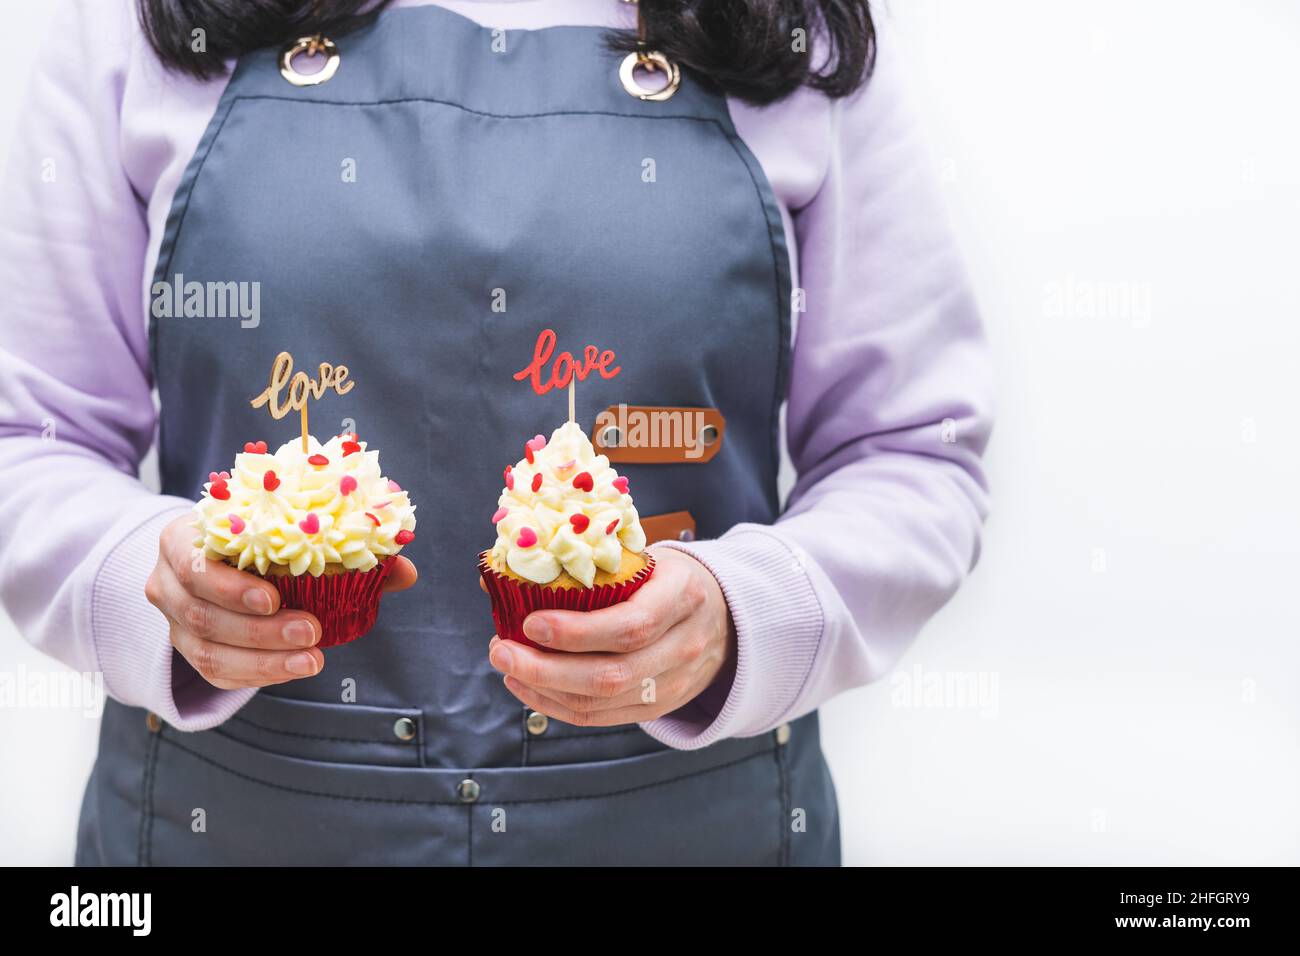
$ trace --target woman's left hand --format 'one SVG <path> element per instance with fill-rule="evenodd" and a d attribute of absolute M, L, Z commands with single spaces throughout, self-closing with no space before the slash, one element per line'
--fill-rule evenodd
<path fill-rule="evenodd" d="M 725 670 L 729 675 L 734 669 L 736 638 L 726 601 L 715 578 L 705 566 L 684 552 L 662 548 L 655 552 L 656 567 L 650 579 L 628 600 L 611 607 L 588 612 L 536 611 L 525 620 L 524 633 L 547 651 L 494 637 L 489 646 L 489 661 L 505 675 L 506 688 L 528 707 L 569 724 L 581 726 L 606 726 L 648 721 L 672 712 L 699 696 Z"/>

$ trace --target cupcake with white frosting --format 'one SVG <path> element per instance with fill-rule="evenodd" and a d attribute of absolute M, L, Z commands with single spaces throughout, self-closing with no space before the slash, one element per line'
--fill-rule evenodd
<path fill-rule="evenodd" d="M 414 509 L 405 490 L 381 474 L 377 454 L 350 432 L 322 444 L 309 437 L 305 451 L 300 440 L 290 441 L 269 454 L 265 442 L 247 443 L 229 472 L 212 472 L 195 507 L 196 546 L 207 557 L 265 577 L 279 589 L 282 606 L 310 611 L 320 619 L 324 635 L 319 646 L 326 647 L 356 639 L 370 629 L 376 616 L 383 583 L 402 547 L 414 539 Z"/>
<path fill-rule="evenodd" d="M 645 552 L 646 538 L 625 477 L 618 476 L 605 455 L 597 455 L 588 437 L 574 421 L 556 428 L 549 441 L 541 434 L 526 442 L 524 458 L 504 470 L 504 486 L 492 518 L 497 534 L 495 545 L 480 556 L 480 571 L 491 597 L 499 637 L 528 642 L 522 633 L 522 620 L 532 611 L 547 608 L 593 610 L 626 600 L 653 572 L 653 558 Z"/>

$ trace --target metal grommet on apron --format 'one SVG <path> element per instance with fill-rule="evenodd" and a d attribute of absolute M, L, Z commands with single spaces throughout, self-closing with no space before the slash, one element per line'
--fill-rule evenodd
<path fill-rule="evenodd" d="M 620 80 L 627 93 L 644 101 L 662 102 L 670 99 L 679 88 L 681 79 L 679 67 L 660 52 L 647 49 L 644 20 L 638 3 L 637 21 L 638 35 L 638 49 L 625 57 L 620 64 L 619 73 Z M 665 85 L 657 90 L 640 86 L 635 74 L 638 67 L 654 72 L 662 71 L 667 78 Z M 634 3 L 638 0 L 623 0 Z"/>
<path fill-rule="evenodd" d="M 300 87 L 314 86 L 325 83 L 333 77 L 337 71 L 340 61 L 340 57 L 337 45 L 331 39 L 318 35 L 298 39 L 283 50 L 279 61 L 281 74 L 290 84 Z M 293 66 L 293 60 L 300 54 L 314 56 L 320 53 L 326 54 L 326 62 L 322 69 L 316 73 L 306 74 L 299 73 Z"/>
<path fill-rule="evenodd" d="M 406 741 L 411 741 L 416 737 L 417 729 L 414 721 L 407 717 L 401 717 L 396 720 L 393 727 L 393 733 L 399 740 Z"/>

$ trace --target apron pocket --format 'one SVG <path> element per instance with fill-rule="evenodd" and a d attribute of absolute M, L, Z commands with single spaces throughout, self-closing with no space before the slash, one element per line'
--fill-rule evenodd
<path fill-rule="evenodd" d="M 422 766 L 424 723 L 420 710 L 302 701 L 261 692 L 215 732 L 256 748 L 288 757 L 336 763 L 387 766 Z"/>
<path fill-rule="evenodd" d="M 670 749 L 646 733 L 636 724 L 594 727 L 580 727 L 550 718 L 525 710 L 525 766 L 545 766 L 604 762 L 654 753 Z"/>
<path fill-rule="evenodd" d="M 698 752 L 669 751 L 625 760 L 575 766 L 495 770 L 475 775 L 482 785 L 470 825 L 471 859 L 474 865 L 617 866 L 773 866 L 783 863 L 784 819 L 782 777 L 771 733 L 761 737 L 724 741 Z M 656 766 L 673 770 L 665 775 L 655 773 Z"/>

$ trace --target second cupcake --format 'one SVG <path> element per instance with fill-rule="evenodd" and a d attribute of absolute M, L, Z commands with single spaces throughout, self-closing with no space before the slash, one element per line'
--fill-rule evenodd
<path fill-rule="evenodd" d="M 523 635 L 522 623 L 531 612 L 544 609 L 594 610 L 626 600 L 651 576 L 655 561 L 645 550 L 646 539 L 625 478 L 618 475 L 604 455 L 597 455 L 588 437 L 574 421 L 555 429 L 549 441 L 539 434 L 525 443 L 525 457 L 504 471 L 504 487 L 492 519 L 498 534 L 493 548 L 480 556 L 480 571 L 492 601 L 493 616 L 498 636 L 536 646 Z"/>

